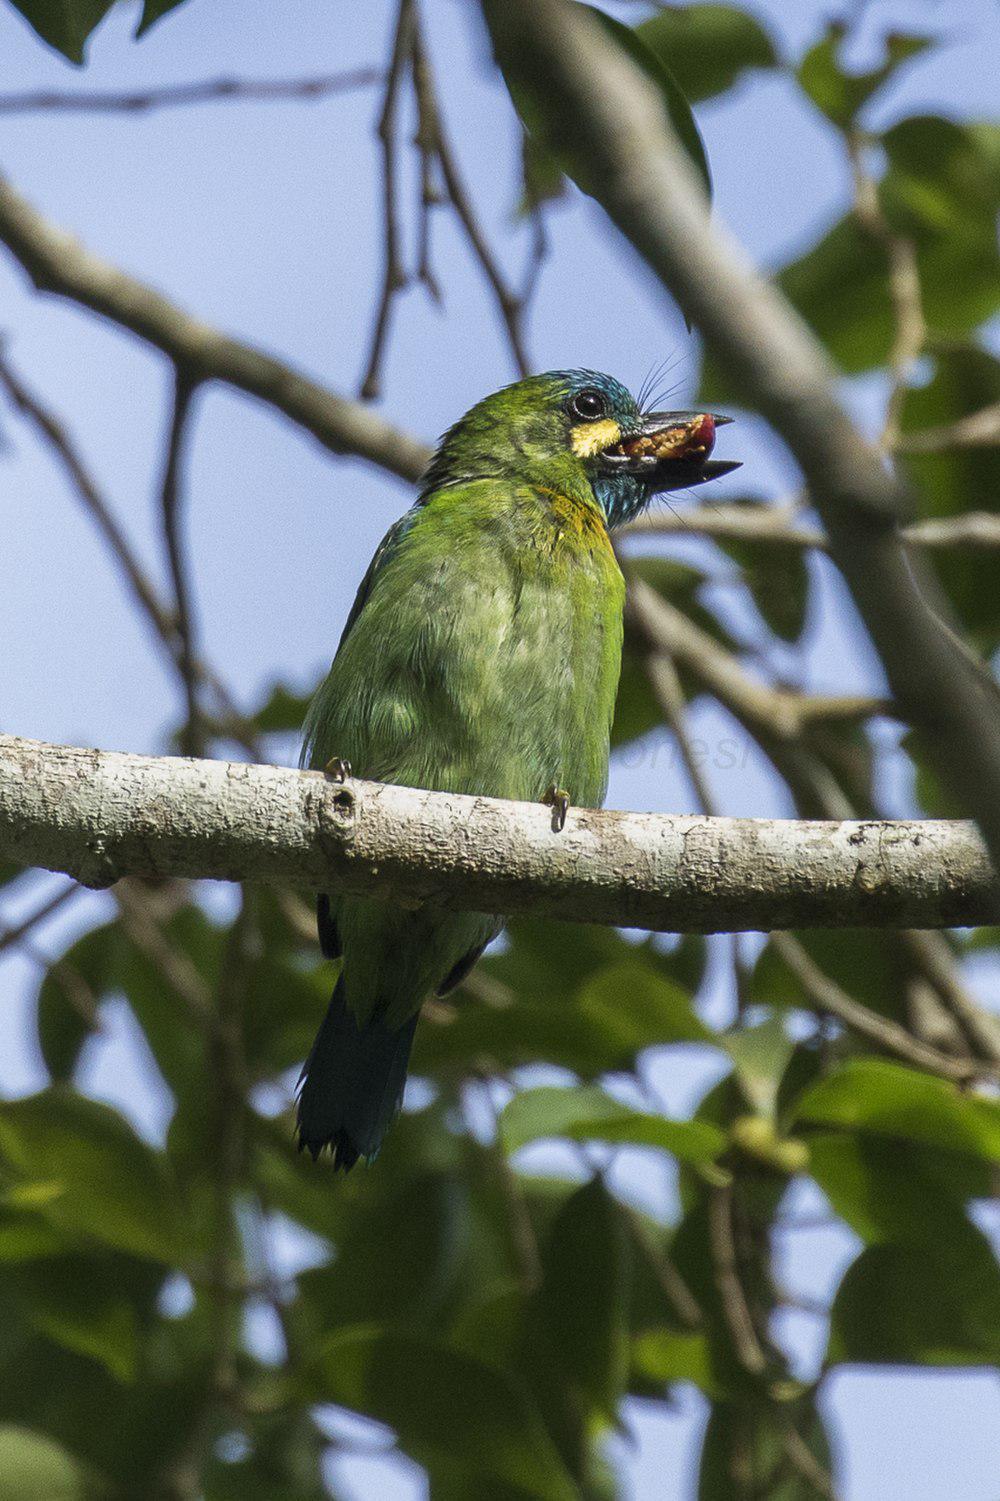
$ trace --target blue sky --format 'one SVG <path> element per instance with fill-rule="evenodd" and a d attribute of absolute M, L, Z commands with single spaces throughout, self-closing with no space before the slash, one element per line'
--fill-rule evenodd
<path fill-rule="evenodd" d="M 365 358 L 381 252 L 374 92 L 309 105 L 211 106 L 134 118 L 82 116 L 4 119 L 3 171 L 53 221 L 211 323 L 272 349 L 343 391 L 355 389 Z M 198 625 L 205 652 L 249 705 L 278 677 L 304 688 L 329 659 L 357 583 L 380 536 L 409 501 L 405 487 L 356 461 L 336 459 L 248 398 L 215 389 L 199 398 L 187 507 Z M 7 518 L 0 558 L 0 721 L 6 731 L 44 739 L 155 752 L 179 712 L 174 685 L 60 475 L 8 409 L 0 409 L 0 500 Z M 302 0 L 190 0 L 137 47 L 129 40 L 135 9 L 124 4 L 97 33 L 84 76 L 44 49 L 6 5 L 0 13 L 0 91 L 81 85 L 126 89 L 226 74 L 287 77 L 383 62 L 393 7 L 384 0 L 343 8 Z M 65 419 L 154 575 L 161 576 L 155 502 L 170 375 L 162 358 L 72 306 L 33 296 L 20 269 L 0 255 L 0 328 L 20 373 Z M 844 1372 L 831 1381 L 825 1406 L 839 1442 L 843 1501 L 996 1501 L 1000 1390 L 992 1374 Z M 717 210 L 761 263 L 774 265 L 808 245 L 847 203 L 849 178 L 836 135 L 779 74 L 757 76 L 698 112 L 714 170 Z M 675 358 L 679 401 L 694 384 L 698 347 L 630 251 L 609 232 L 594 204 L 575 196 L 550 216 L 551 252 L 529 325 L 535 367 L 595 366 L 637 386 L 652 364 Z M 513 372 L 486 291 L 447 215 L 435 221 L 436 266 L 447 296 L 443 312 L 413 291 L 396 313 L 382 407 L 397 423 L 429 438 Z M 528 247 L 512 220 L 515 133 L 468 0 L 426 0 L 425 15 L 448 126 L 504 263 L 516 274 Z M 941 33 L 948 43 L 910 67 L 876 108 L 875 124 L 921 109 L 962 117 L 995 114 L 1000 38 L 993 0 L 868 4 L 852 61 L 869 62 L 871 39 L 889 23 Z M 816 561 L 817 592 L 804 648 L 781 658 L 793 678 L 823 689 L 876 687 L 880 677 L 831 566 Z M 619 1451 L 635 1499 L 688 1495 L 703 1406 L 692 1391 L 670 1415 L 634 1407 L 635 1447 Z M 155 1137 L 170 1107 L 121 1010 L 87 1056 L 87 1083 Z M 714 791 L 724 812 L 787 813 L 781 789 L 718 711 L 695 710 Z M 12 956 L 0 961 L 0 1092 L 20 1093 L 44 1080 L 28 1031 L 35 965 Z M 666 741 L 654 738 L 614 768 L 609 801 L 616 806 L 685 811 L 692 796 Z M 747 418 L 722 436 L 719 454 L 742 456 L 741 491 L 777 498 L 795 486 L 794 466 L 762 425 Z M 848 1235 L 819 1230 L 790 1237 L 783 1275 L 800 1292 L 825 1296 L 854 1250 Z M 419 1496 L 418 1472 L 396 1461 L 338 1461 L 338 1477 L 357 1498 Z M 826 5 L 761 0 L 754 8 L 793 59 L 814 36 Z M 690 1110 L 712 1064 L 663 1056 L 654 1081 L 672 1110 Z M 38 949 L 50 953 L 102 906 L 97 896 L 39 934 Z M 846 393 L 863 423 L 877 420 L 878 382 L 856 381 Z M 659 1192 L 641 1156 L 623 1167 L 627 1190 L 650 1202 Z M 795 1313 L 786 1333 L 801 1362 L 816 1343 L 816 1321 Z M 721 749 L 736 734 L 736 756 Z"/>

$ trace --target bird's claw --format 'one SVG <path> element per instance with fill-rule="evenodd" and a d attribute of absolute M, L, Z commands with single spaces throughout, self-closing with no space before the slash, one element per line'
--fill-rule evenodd
<path fill-rule="evenodd" d="M 328 761 L 324 768 L 325 775 L 335 782 L 342 784 L 352 776 L 352 767 L 349 761 L 336 755 Z"/>
<path fill-rule="evenodd" d="M 553 783 L 543 797 L 542 802 L 552 808 L 552 832 L 561 832 L 564 828 L 568 811 L 571 804 L 570 796 L 565 790 Z"/>

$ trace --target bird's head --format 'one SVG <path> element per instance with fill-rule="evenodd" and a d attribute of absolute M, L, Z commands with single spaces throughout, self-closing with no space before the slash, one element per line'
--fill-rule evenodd
<path fill-rule="evenodd" d="M 639 513 L 656 493 L 698 485 L 740 467 L 737 463 L 709 461 L 717 427 L 731 419 L 704 412 L 682 411 L 642 412 L 630 392 L 610 375 L 578 369 L 532 376 L 502 389 L 475 405 L 444 437 L 423 481 L 423 494 L 444 486 L 486 478 L 511 478 L 597 502 L 609 526 L 621 525 Z"/>

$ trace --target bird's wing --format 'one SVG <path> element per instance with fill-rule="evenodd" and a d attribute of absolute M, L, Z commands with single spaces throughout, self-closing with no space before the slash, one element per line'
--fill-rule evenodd
<path fill-rule="evenodd" d="M 412 510 L 398 519 L 389 530 L 379 545 L 359 586 L 355 599 L 344 626 L 337 648 L 337 654 L 341 650 L 369 597 L 376 577 L 384 565 L 389 561 L 412 522 L 414 514 Z"/>
<path fill-rule="evenodd" d="M 395 552 L 413 520 L 414 510 L 410 510 L 396 521 L 383 538 L 375 552 L 360 584 L 343 629 L 334 657 L 334 663 L 370 597 L 376 577 Z M 303 740 L 299 757 L 299 767 L 306 768 L 312 765 L 314 744 L 317 727 L 317 714 L 321 698 L 323 683 L 310 704 L 303 729 Z"/>

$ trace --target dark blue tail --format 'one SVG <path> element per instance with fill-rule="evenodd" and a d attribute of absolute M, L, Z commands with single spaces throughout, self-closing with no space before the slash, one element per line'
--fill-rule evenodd
<path fill-rule="evenodd" d="M 315 1160 L 325 1146 L 331 1149 L 335 1168 L 351 1169 L 359 1157 L 374 1158 L 400 1107 L 418 1012 L 400 1028 L 392 1030 L 378 1017 L 360 1029 L 346 1002 L 342 976 L 338 981 L 327 1012 L 303 1070 L 298 1107 L 298 1136 L 300 1148 L 308 1150 Z"/>

